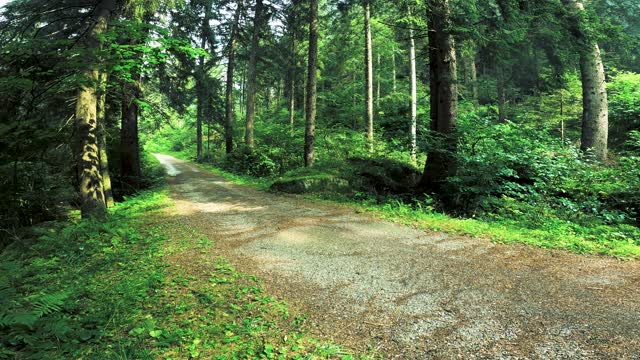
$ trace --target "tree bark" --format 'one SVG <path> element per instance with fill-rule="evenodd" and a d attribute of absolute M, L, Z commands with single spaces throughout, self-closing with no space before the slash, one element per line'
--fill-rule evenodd
<path fill-rule="evenodd" d="M 372 51 L 372 40 L 370 18 L 370 0 L 363 0 L 364 20 L 365 44 L 365 118 L 367 126 L 367 139 L 370 153 L 373 151 L 374 134 L 373 121 L 373 74 Z"/>
<path fill-rule="evenodd" d="M 470 57 L 470 65 L 469 63 L 471 80 L 472 93 L 473 101 L 474 105 L 478 106 L 479 105 L 478 101 L 478 89 L 477 72 L 477 68 L 475 58 L 475 54 Z"/>
<path fill-rule="evenodd" d="M 227 155 L 233 151 L 234 114 L 234 101 L 233 92 L 235 64 L 235 55 L 237 43 L 238 26 L 243 5 L 243 0 L 238 0 L 236 4 L 236 8 L 230 34 L 229 33 L 228 54 L 228 61 L 226 79 L 225 102 L 225 125 L 224 129 L 225 133 L 225 148 Z"/>
<path fill-rule="evenodd" d="M 245 139 L 245 145 L 253 148 L 255 144 L 254 135 L 255 107 L 255 103 L 257 88 L 257 66 L 259 47 L 260 33 L 262 29 L 263 5 L 262 0 L 256 0 L 254 19 L 254 25 L 248 73 L 247 87 L 246 110 Z"/>
<path fill-rule="evenodd" d="M 376 74 L 377 72 L 376 80 L 377 84 L 376 97 L 376 108 L 379 112 L 380 108 L 381 90 L 381 57 L 379 53 L 377 56 L 377 65 Z"/>
<path fill-rule="evenodd" d="M 410 50 L 409 48 L 410 62 L 410 75 L 411 109 L 410 132 L 410 153 L 412 162 L 415 164 L 417 160 L 417 80 L 416 59 L 415 42 L 413 29 L 410 27 L 409 32 Z"/>
<path fill-rule="evenodd" d="M 608 101 L 606 89 L 606 81 L 604 68 L 598 44 L 591 39 L 584 29 L 585 25 L 582 19 L 585 8 L 582 2 L 578 0 L 562 0 L 574 19 L 579 46 L 581 46 L 580 53 L 580 66 L 582 83 L 583 103 L 581 151 L 593 151 L 595 158 L 600 161 L 606 161 L 608 150 Z"/>
<path fill-rule="evenodd" d="M 102 176 L 104 200 L 107 207 L 112 207 L 114 203 L 109 167 L 107 147 L 106 136 L 106 106 L 107 84 L 107 74 L 104 72 L 100 72 L 100 91 L 97 104 L 98 143 L 99 152 L 100 170 Z"/>
<path fill-rule="evenodd" d="M 430 78 L 431 130 L 442 139 L 442 143 L 432 148 L 429 152 L 423 176 L 419 185 L 424 189 L 435 191 L 441 191 L 447 178 L 455 173 L 455 155 L 456 143 L 455 132 L 457 116 L 457 80 L 456 57 L 453 35 L 449 32 L 452 27 L 448 0 L 429 0 L 429 38 Z"/>
<path fill-rule="evenodd" d="M 198 161 L 202 160 L 203 154 L 203 136 L 202 125 L 204 120 L 205 114 L 206 99 L 203 79 L 204 75 L 201 62 L 199 66 L 201 68 L 197 70 L 196 81 L 197 112 L 196 121 L 196 160 Z"/>
<path fill-rule="evenodd" d="M 504 70 L 502 69 L 502 65 L 498 64 L 497 73 L 497 83 L 496 81 L 497 86 L 496 91 L 497 89 L 498 105 L 498 111 L 499 123 L 506 123 L 506 95 L 504 74 Z"/>
<path fill-rule="evenodd" d="M 313 165 L 315 158 L 315 133 L 316 111 L 317 81 L 318 42 L 318 0 L 310 0 L 309 38 L 308 68 L 306 108 L 307 106 L 305 133 L 305 146 L 304 150 L 305 162 L 305 166 L 309 167 Z"/>
<path fill-rule="evenodd" d="M 83 218 L 95 216 L 105 216 L 106 208 L 102 178 L 100 174 L 97 105 L 97 86 L 99 82 L 99 73 L 97 61 L 91 63 L 81 72 L 86 82 L 80 86 L 77 97 L 75 113 L 75 122 L 77 141 L 77 150 L 76 157 L 78 172 L 81 214 Z M 102 0 L 96 9 L 94 23 L 85 41 L 88 49 L 97 50 L 101 47 L 99 37 L 106 31 L 110 18 L 116 7 L 115 0 Z"/>
<path fill-rule="evenodd" d="M 139 109 L 137 102 L 141 95 L 140 82 L 141 78 L 140 74 L 132 74 L 132 82 L 125 83 L 123 87 L 121 135 L 120 154 L 121 175 L 123 184 L 128 186 L 130 190 L 134 191 L 140 189 L 141 175 L 141 167 L 139 143 L 138 122 Z"/>
<path fill-rule="evenodd" d="M 397 90 L 397 74 L 396 65 L 395 46 L 392 50 L 392 72 L 393 86 L 392 84 L 393 93 L 395 94 Z"/>

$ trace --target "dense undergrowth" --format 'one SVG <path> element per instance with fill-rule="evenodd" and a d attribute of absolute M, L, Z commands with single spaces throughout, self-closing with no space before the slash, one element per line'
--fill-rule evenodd
<path fill-rule="evenodd" d="M 629 110 L 628 103 L 640 100 L 637 85 L 640 81 L 636 74 L 620 73 L 611 83 L 611 127 L 625 127 L 626 132 L 614 132 L 618 143 L 608 163 L 602 164 L 579 152 L 579 145 L 571 140 L 579 137 L 576 127 L 580 105 L 579 86 L 570 86 L 567 94 L 553 93 L 525 100 L 511 108 L 511 120 L 501 124 L 495 123 L 495 109 L 492 105 L 475 107 L 469 103 L 462 103 L 458 122 L 459 142 L 455 156 L 458 170 L 456 176 L 449 178 L 445 195 L 419 192 L 412 186 L 419 178 L 425 159 L 423 154 L 414 165 L 407 150 L 408 139 L 397 127 L 398 121 L 387 121 L 381 115 L 374 152 L 368 153 L 364 134 L 337 125 L 319 132 L 317 140 L 317 163 L 312 169 L 304 168 L 302 160 L 303 126 L 298 122 L 293 130 L 287 125 L 286 112 L 276 110 L 259 118 L 256 147 L 252 149 L 240 146 L 231 155 L 224 155 L 222 138 L 214 131 L 208 142 L 209 151 L 201 160 L 205 164 L 245 178 L 241 181 L 259 184 L 261 188 L 300 193 L 319 193 L 322 197 L 350 202 L 358 206 L 376 207 L 391 217 L 410 218 L 423 223 L 431 223 L 431 228 L 442 228 L 505 241 L 516 241 L 589 253 L 607 254 L 622 257 L 640 257 L 640 133 L 631 129 L 637 128 L 638 114 Z M 162 129 L 148 139 L 150 150 L 161 152 L 170 152 L 186 159 L 193 159 L 195 151 L 191 128 L 184 126 Z M 420 145 L 424 154 L 437 143 L 421 125 Z M 391 110 L 399 108 L 392 97 L 382 104 Z M 559 99 L 563 101 L 564 113 L 558 116 Z M 566 125 L 564 136 L 558 131 L 561 121 Z M 387 114 L 387 108 L 382 108 L 381 114 Z"/>
<path fill-rule="evenodd" d="M 170 259 L 206 250 L 215 245 L 182 225 L 165 210 L 168 205 L 167 197 L 162 191 L 149 191 L 117 205 L 109 214 L 107 221 L 80 220 L 70 223 L 59 222 L 44 224 L 33 230 L 39 235 L 30 241 L 13 243 L 4 250 L 0 262 L 0 359 L 179 359 L 196 358 L 219 359 L 254 358 L 270 359 L 291 358 L 353 358 L 349 353 L 337 346 L 316 341 L 304 333 L 305 317 L 290 314 L 286 304 L 269 296 L 255 277 L 239 273 L 223 258 L 215 258 L 205 277 L 195 276 L 191 266 L 181 267 Z"/>

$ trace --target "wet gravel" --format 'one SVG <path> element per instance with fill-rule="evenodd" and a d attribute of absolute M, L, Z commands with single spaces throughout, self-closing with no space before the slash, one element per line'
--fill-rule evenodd
<path fill-rule="evenodd" d="M 295 310 L 309 314 L 309 326 L 317 336 L 344 344 L 356 350 L 382 355 L 386 358 L 419 359 L 431 358 L 442 359 L 640 359 L 640 262 L 571 254 L 519 245 L 494 244 L 486 240 L 422 231 L 355 213 L 349 208 L 308 201 L 301 197 L 271 194 L 232 184 L 195 166 L 165 155 L 155 155 L 170 171 L 174 216 L 205 234 L 216 243 L 212 256 L 222 253 L 240 270 L 257 274 L 264 279 L 268 291 L 289 302 Z"/>

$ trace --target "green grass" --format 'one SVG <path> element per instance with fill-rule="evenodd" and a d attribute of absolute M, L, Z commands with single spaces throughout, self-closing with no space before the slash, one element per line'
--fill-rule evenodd
<path fill-rule="evenodd" d="M 396 201 L 379 204 L 374 201 L 357 200 L 338 194 L 318 194 L 308 196 L 315 199 L 349 206 L 360 212 L 367 212 L 389 221 L 415 226 L 420 229 L 446 232 L 487 239 L 494 242 L 507 243 L 519 243 L 544 248 L 565 250 L 580 254 L 606 255 L 623 259 L 640 259 L 640 230 L 636 227 L 625 225 L 612 226 L 602 225 L 588 227 L 550 217 L 545 219 L 546 214 L 540 213 L 536 222 L 527 219 L 515 220 L 498 219 L 494 221 L 480 219 L 461 219 L 434 212 L 429 206 L 418 208 Z M 200 165 L 204 168 L 239 184 L 246 184 L 261 190 L 269 189 L 271 182 L 263 179 L 258 179 L 248 176 L 240 176 L 228 173 L 209 165 Z M 184 155 L 180 157 L 189 160 Z"/>
<path fill-rule="evenodd" d="M 194 231 L 181 225 L 179 218 L 171 214 L 168 198 L 165 191 L 147 191 L 110 209 L 107 221 L 81 220 L 46 224 L 35 229 L 38 236 L 29 241 L 12 244 L 3 251 L 0 264 L 0 359 L 197 359 L 290 359 L 332 358 L 341 359 L 361 358 L 333 344 L 317 341 L 306 333 L 305 317 L 290 313 L 286 303 L 277 300 L 267 294 L 256 277 L 238 272 L 222 257 L 215 257 L 215 244 Z M 203 274 L 192 265 L 199 253 L 210 265 Z"/>
<path fill-rule="evenodd" d="M 439 231 L 486 239 L 496 242 L 505 243 L 519 243 L 551 249 L 560 249 L 582 254 L 594 254 L 611 256 L 626 259 L 640 259 L 640 247 L 633 238 L 626 238 L 623 234 L 615 232 L 616 227 L 598 227 L 603 230 L 605 234 L 597 234 L 598 229 L 576 227 L 572 224 L 560 224 L 552 223 L 543 229 L 531 229 L 523 227 L 521 223 L 514 221 L 496 221 L 492 222 L 474 219 L 463 219 L 453 218 L 443 214 L 420 210 L 399 202 L 393 202 L 385 204 L 365 204 L 354 202 L 346 202 L 351 206 L 362 212 L 370 212 L 386 220 L 413 226 L 426 230 Z"/>

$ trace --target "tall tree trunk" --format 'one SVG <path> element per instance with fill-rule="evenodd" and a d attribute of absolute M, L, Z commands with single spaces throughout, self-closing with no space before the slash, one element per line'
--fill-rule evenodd
<path fill-rule="evenodd" d="M 392 71 L 393 87 L 392 85 L 393 93 L 395 94 L 397 90 L 397 75 L 396 64 L 395 47 L 393 47 L 392 52 Z"/>
<path fill-rule="evenodd" d="M 289 79 L 289 93 L 288 104 L 289 122 L 291 130 L 295 129 L 294 128 L 295 112 L 296 80 L 296 64 L 294 58 L 290 67 Z M 295 55 L 295 34 L 292 34 L 292 55 Z"/>
<path fill-rule="evenodd" d="M 572 16 L 580 47 L 580 65 L 582 82 L 583 104 L 581 147 L 582 151 L 592 150 L 596 159 L 600 161 L 606 160 L 608 149 L 608 101 L 606 89 L 606 81 L 604 68 L 598 44 L 594 42 L 586 32 L 587 24 L 582 20 L 585 9 L 583 3 L 578 0 L 562 0 Z"/>
<path fill-rule="evenodd" d="M 107 76 L 106 72 L 100 72 L 100 91 L 97 104 L 98 143 L 99 152 L 100 170 L 103 182 L 103 188 L 104 200 L 107 207 L 112 207 L 114 203 L 109 167 L 106 137 L 106 106 L 107 84 Z"/>
<path fill-rule="evenodd" d="M 381 57 L 379 53 L 377 56 L 377 68 L 376 70 L 377 76 L 376 83 L 377 81 L 376 102 L 376 108 L 379 112 L 380 107 L 381 91 Z"/>
<path fill-rule="evenodd" d="M 429 152 L 423 176 L 420 183 L 420 188 L 436 191 L 441 191 L 447 177 L 455 173 L 455 154 L 456 144 L 455 131 L 457 115 L 457 77 L 455 48 L 453 37 L 449 31 L 452 27 L 448 0 L 429 0 L 429 35 L 430 79 L 431 130 L 442 138 L 442 143 L 435 147 Z"/>
<path fill-rule="evenodd" d="M 318 43 L 318 0 L 310 0 L 309 27 L 309 42 L 308 65 L 307 91 L 306 106 L 307 107 L 305 133 L 305 146 L 304 150 L 305 162 L 305 166 L 309 167 L 313 165 L 315 158 L 315 132 L 316 110 L 317 80 Z"/>
<path fill-rule="evenodd" d="M 501 64 L 497 64 L 497 79 L 496 86 L 498 101 L 498 111 L 499 123 L 506 123 L 506 99 L 505 80 L 504 71 Z"/>
<path fill-rule="evenodd" d="M 414 31 L 410 27 L 409 32 L 410 47 L 409 51 L 410 59 L 410 82 L 411 104 L 410 136 L 410 147 L 411 161 L 415 164 L 417 160 L 417 81 L 416 58 Z"/>
<path fill-rule="evenodd" d="M 140 81 L 141 77 L 138 73 L 132 75 L 132 81 L 124 84 L 123 89 L 121 134 L 120 157 L 121 174 L 123 185 L 127 185 L 130 190 L 137 190 L 140 188 L 141 174 L 141 167 L 139 143 L 138 122 L 139 108 L 137 102 L 141 95 Z"/>
<path fill-rule="evenodd" d="M 225 125 L 224 129 L 225 133 L 225 148 L 227 155 L 233 151 L 234 114 L 234 104 L 233 91 L 235 64 L 235 55 L 237 43 L 237 36 L 240 17 L 243 5 L 243 0 L 238 0 L 236 4 L 236 9 L 234 15 L 234 19 L 231 28 L 231 32 L 229 36 L 228 51 L 228 61 L 226 79 L 225 102 Z"/>
<path fill-rule="evenodd" d="M 85 68 L 81 73 L 87 82 L 81 85 L 78 92 L 75 113 L 75 122 L 77 141 L 77 151 L 76 156 L 81 204 L 81 214 L 83 218 L 94 216 L 104 216 L 106 211 L 103 182 L 100 171 L 99 154 L 97 103 L 97 93 L 96 88 L 99 82 L 99 73 L 97 60 Z M 95 21 L 89 34 L 85 40 L 88 48 L 94 50 L 98 50 L 100 46 L 100 37 L 106 30 L 111 16 L 116 7 L 115 0 L 102 0 L 96 9 Z"/>
<path fill-rule="evenodd" d="M 476 65 L 475 54 L 474 54 L 470 57 L 470 61 L 469 68 L 470 72 L 472 92 L 473 101 L 474 105 L 478 106 L 479 105 L 478 100 L 479 102 L 478 92 L 477 69 Z"/>
<path fill-rule="evenodd" d="M 262 0 L 256 0 L 253 31 L 251 49 L 248 73 L 246 108 L 245 141 L 245 145 L 253 148 L 255 144 L 254 135 L 255 107 L 255 104 L 257 88 L 257 66 L 259 47 L 260 33 L 262 29 L 263 5 Z"/>
<path fill-rule="evenodd" d="M 369 149 L 369 151 L 373 151 L 374 132 L 373 123 L 373 74 L 372 51 L 372 40 L 370 18 L 370 0 L 363 0 L 364 21 L 365 43 L 365 118 L 367 126 L 367 138 Z"/>
<path fill-rule="evenodd" d="M 203 157 L 203 136 L 202 125 L 204 120 L 205 114 L 206 99 L 203 79 L 204 75 L 203 73 L 202 64 L 200 64 L 196 76 L 196 89 L 197 105 L 196 128 L 196 160 L 201 161 Z"/>

